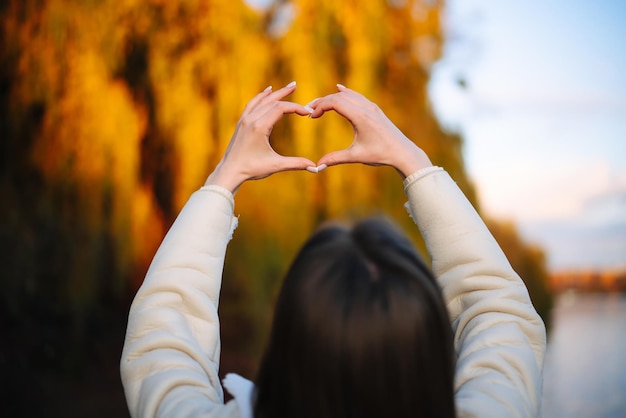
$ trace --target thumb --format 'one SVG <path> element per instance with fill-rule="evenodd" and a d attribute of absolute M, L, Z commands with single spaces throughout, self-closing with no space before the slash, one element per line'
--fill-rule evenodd
<path fill-rule="evenodd" d="M 343 149 L 345 150 L 336 151 L 328 153 L 321 158 L 318 162 L 318 166 L 324 164 L 328 166 L 338 165 L 340 164 L 351 163 L 355 162 L 353 158 L 352 154 L 349 149 Z"/>
<path fill-rule="evenodd" d="M 281 156 L 278 161 L 278 167 L 277 171 L 305 170 L 308 167 L 314 167 L 317 165 L 308 159 L 300 157 L 291 157 Z"/>

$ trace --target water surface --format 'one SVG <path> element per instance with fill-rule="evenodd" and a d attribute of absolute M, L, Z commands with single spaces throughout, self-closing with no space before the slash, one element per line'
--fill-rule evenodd
<path fill-rule="evenodd" d="M 626 294 L 586 294 L 566 293 L 558 297 L 552 315 L 552 329 L 549 335 L 544 374 L 543 418 L 565 417 L 571 418 L 588 417 L 626 418 Z"/>

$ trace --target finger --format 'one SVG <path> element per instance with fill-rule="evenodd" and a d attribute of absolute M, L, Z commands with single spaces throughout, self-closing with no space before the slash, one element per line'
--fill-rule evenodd
<path fill-rule="evenodd" d="M 336 97 L 342 98 L 342 99 L 355 104 L 359 104 L 359 102 L 365 103 L 370 102 L 366 98 L 358 93 L 352 91 L 346 88 L 345 90 L 337 93 L 333 93 L 323 97 L 317 98 L 309 102 L 306 106 L 316 109 L 320 104 L 326 102 L 324 101 L 332 100 Z"/>
<path fill-rule="evenodd" d="M 329 95 L 321 97 L 315 98 L 305 105 L 305 107 L 315 110 L 320 104 L 332 99 L 337 93 L 334 93 Z"/>
<path fill-rule="evenodd" d="M 273 101 L 277 101 L 281 100 L 286 97 L 292 93 L 296 90 L 296 81 L 292 81 L 284 87 L 273 92 L 266 97 L 262 98 L 262 104 L 268 103 Z"/>
<path fill-rule="evenodd" d="M 342 84 L 337 84 L 337 88 L 339 92 L 344 93 L 350 97 L 359 100 L 365 100 L 370 103 L 370 100 L 362 94 L 352 89 L 347 87 Z"/>
<path fill-rule="evenodd" d="M 311 107 L 315 105 L 322 97 L 319 97 L 312 100 L 305 105 L 305 107 Z"/>
<path fill-rule="evenodd" d="M 286 114 L 296 114 L 302 116 L 307 116 L 311 114 L 311 110 L 302 105 L 296 103 L 285 101 L 277 101 L 269 104 L 259 109 L 259 121 L 263 121 L 263 123 L 269 125 L 270 127 L 274 125 Z"/>
<path fill-rule="evenodd" d="M 284 101 L 279 101 L 277 102 L 272 102 L 264 105 L 260 105 L 244 118 L 246 119 L 241 121 L 247 128 L 253 131 L 262 133 L 267 136 L 270 135 L 274 125 L 286 114 L 297 114 L 301 116 L 307 116 L 311 114 L 311 109 L 296 103 Z"/>
<path fill-rule="evenodd" d="M 291 157 L 278 155 L 276 162 L 276 167 L 275 172 L 285 171 L 304 170 L 310 167 L 316 167 L 316 164 L 310 160 L 302 157 Z"/>
<path fill-rule="evenodd" d="M 268 87 L 264 89 L 261 93 L 257 94 L 253 99 L 249 101 L 245 107 L 243 113 L 242 111 L 242 116 L 246 115 L 247 114 L 253 110 L 261 101 L 263 99 L 272 93 L 272 86 L 268 86 Z"/>
<path fill-rule="evenodd" d="M 311 106 L 314 110 L 311 114 L 311 118 L 320 118 L 325 112 L 333 110 L 345 118 L 353 124 L 354 117 L 359 113 L 363 111 L 361 107 L 341 93 L 336 93 L 320 99 Z"/>
<path fill-rule="evenodd" d="M 354 163 L 358 162 L 354 158 L 350 149 L 347 149 L 331 152 L 325 155 L 319 160 L 317 164 L 318 166 L 323 165 L 332 166 L 342 164 L 350 163 Z"/>

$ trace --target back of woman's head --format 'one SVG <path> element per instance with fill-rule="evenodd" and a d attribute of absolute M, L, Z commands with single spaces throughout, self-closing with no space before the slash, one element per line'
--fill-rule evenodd
<path fill-rule="evenodd" d="M 258 375 L 255 414 L 257 418 L 272 417 L 412 417 L 425 416 L 454 417 L 453 381 L 454 375 L 454 352 L 451 329 L 441 292 L 429 269 L 423 262 L 408 239 L 386 221 L 369 218 L 350 229 L 337 226 L 323 228 L 313 235 L 298 254 L 285 279 L 276 307 L 272 332 Z"/>

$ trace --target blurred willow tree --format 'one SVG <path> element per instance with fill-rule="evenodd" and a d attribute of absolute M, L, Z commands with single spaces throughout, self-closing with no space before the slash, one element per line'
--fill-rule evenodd
<path fill-rule="evenodd" d="M 190 194 L 199 187 L 223 153 L 245 102 L 270 83 L 277 87 L 296 79 L 299 86 L 292 100 L 303 103 L 333 91 L 339 81 L 377 101 L 395 123 L 450 172 L 473 202 L 474 194 L 464 170 L 459 135 L 443 131 L 432 114 L 426 91 L 431 65 L 439 58 L 444 38 L 440 20 L 444 2 L 421 0 L 358 1 L 312 0 L 276 1 L 259 11 L 238 0 L 8 0 L 1 4 L 0 129 L 2 133 L 0 160 L 1 223 L 0 238 L 2 314 L 16 330 L 29 318 L 44 326 L 54 320 L 79 348 L 89 340 L 89 325 L 113 304 L 127 299 L 139 285 L 148 264 L 165 231 Z M 242 214 L 241 225 L 230 248 L 226 266 L 222 312 L 224 344 L 232 354 L 230 369 L 253 370 L 266 331 L 270 308 L 286 264 L 306 237 L 321 221 L 330 218 L 348 219 L 383 211 L 411 231 L 415 231 L 402 206 L 405 197 L 397 174 L 392 169 L 352 166 L 335 168 L 317 176 L 306 173 L 278 174 L 261 182 L 246 184 L 238 194 L 236 212 Z M 272 141 L 278 151 L 318 159 L 323 153 L 349 145 L 353 134 L 349 125 L 332 113 L 317 121 L 286 117 L 274 130 Z M 63 350 L 52 336 L 46 341 L 32 341 L 32 347 L 55 361 Z"/>

